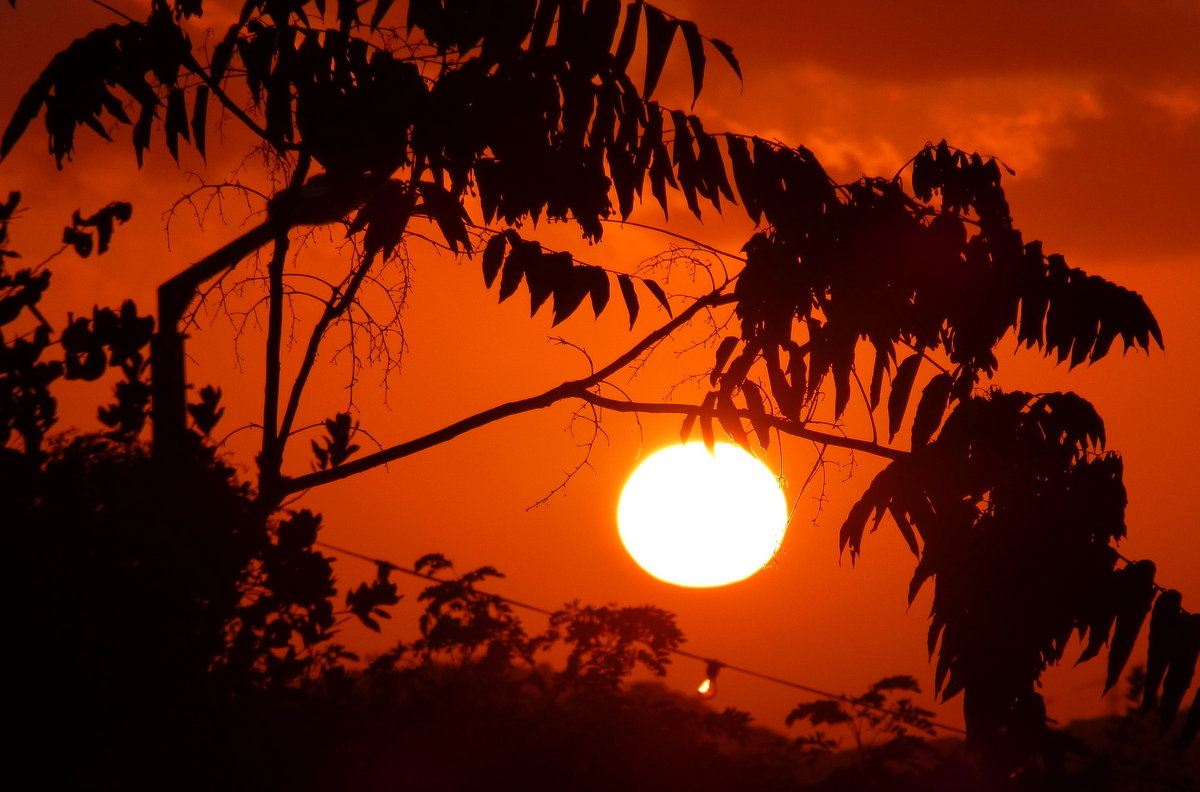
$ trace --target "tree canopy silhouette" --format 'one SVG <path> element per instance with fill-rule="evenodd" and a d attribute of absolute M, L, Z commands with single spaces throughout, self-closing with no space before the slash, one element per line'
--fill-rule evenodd
<path fill-rule="evenodd" d="M 5 158 L 41 116 L 59 168 L 69 161 L 81 126 L 107 138 L 127 131 L 137 163 L 156 140 L 176 158 L 184 144 L 206 153 L 216 110 L 237 122 L 269 156 L 282 186 L 262 203 L 266 219 L 162 283 L 149 364 L 130 352 L 149 327 L 131 311 L 78 319 L 61 334 L 67 377 L 102 373 L 106 347 L 126 375 L 112 423 L 134 433 L 151 410 L 154 461 L 168 471 L 184 465 L 193 427 L 206 433 L 220 415 L 219 393 L 211 388 L 189 406 L 182 323 L 206 284 L 266 251 L 265 375 L 254 508 L 268 515 L 286 498 L 415 453 L 496 420 L 571 399 L 609 410 L 677 414 L 711 446 L 720 432 L 743 446 L 768 445 L 775 432 L 875 454 L 891 461 L 866 489 L 841 528 L 841 545 L 857 557 L 866 531 L 890 517 L 917 559 L 909 599 L 927 582 L 934 586 L 929 645 L 942 698 L 961 695 L 970 737 L 1000 776 L 1027 773 L 1048 732 L 1038 679 L 1078 635 L 1087 660 L 1108 646 L 1107 686 L 1116 683 L 1151 610 L 1146 699 L 1169 725 L 1183 704 L 1200 651 L 1200 619 L 1156 584 L 1151 561 L 1124 561 L 1113 546 L 1125 533 L 1121 459 L 1106 449 L 1103 423 L 1092 406 L 1075 394 L 1006 393 L 990 386 L 999 342 L 1010 333 L 1026 348 L 1071 367 L 1105 358 L 1115 345 L 1147 351 L 1163 342 L 1157 322 L 1139 294 L 1071 266 L 1021 234 L 1010 215 L 1000 162 L 941 143 L 927 145 L 896 175 L 836 184 L 808 148 L 707 129 L 699 117 L 652 99 L 672 49 L 683 43 L 694 96 L 702 90 L 712 54 L 742 78 L 731 46 L 641 0 L 411 0 L 410 4 L 249 0 L 210 51 L 193 44 L 185 23 L 203 12 L 202 0 L 154 1 L 146 22 L 129 19 L 95 31 L 58 54 L 24 95 L 0 141 Z M 387 337 L 355 313 L 365 282 L 426 225 L 449 253 L 478 258 L 485 285 L 503 301 L 524 290 L 533 315 L 548 303 L 555 325 L 581 310 L 624 310 L 633 329 L 649 296 L 673 317 L 588 374 L 368 454 L 357 454 L 351 415 L 331 416 L 312 472 L 286 471 L 283 458 L 324 340 L 339 323 Z M 533 238 L 540 219 L 575 223 L 587 243 L 601 239 L 611 220 L 673 209 L 679 200 L 699 219 L 706 210 L 745 212 L 757 228 L 743 247 L 743 267 L 703 295 L 671 300 L 658 282 L 586 264 Z M 708 309 L 732 312 L 737 332 L 717 344 L 708 393 L 698 404 L 640 402 L 603 394 L 601 384 Z M 289 256 L 298 228 L 343 227 L 354 247 L 308 325 L 308 342 L 286 388 L 282 358 Z M 886 414 L 888 441 L 821 429 L 814 417 L 823 402 L 841 420 L 862 378 L 866 407 Z M 44 401 L 24 402 L 10 383 L 2 404 L 13 442 L 35 449 L 45 429 Z M 77 216 L 66 238 L 81 254 L 101 250 L 129 207 L 117 203 L 87 219 Z M 42 285 L 32 273 L 5 278 L 14 315 Z M 1185 736 L 1200 730 L 1200 709 L 1193 700 Z M 44 325 L 26 342 L 40 350 L 51 342 Z"/>

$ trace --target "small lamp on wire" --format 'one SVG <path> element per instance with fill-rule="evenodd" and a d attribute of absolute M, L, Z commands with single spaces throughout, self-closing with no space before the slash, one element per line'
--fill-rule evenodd
<path fill-rule="evenodd" d="M 699 685 L 697 691 L 700 696 L 705 699 L 711 699 L 716 695 L 717 689 L 716 680 L 720 670 L 724 666 L 721 662 L 714 660 L 708 660 L 706 666 L 705 677 Z"/>

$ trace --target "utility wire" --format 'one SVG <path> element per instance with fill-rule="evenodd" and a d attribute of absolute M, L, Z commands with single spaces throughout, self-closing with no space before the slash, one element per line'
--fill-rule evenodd
<path fill-rule="evenodd" d="M 871 704 L 743 667 L 728 664 L 680 649 L 669 649 L 670 654 L 704 662 L 711 668 L 716 667 L 723 668 L 825 698 L 838 701 L 896 717 L 905 717 L 903 713 Z M 439 583 L 449 582 L 441 578 L 322 541 L 315 541 L 316 545 L 341 554 L 374 564 L 378 567 L 397 571 L 410 576 Z M 1127 778 L 1143 781 L 1166 788 L 1184 790 L 1192 788 L 1186 783 L 1176 782 L 1170 779 L 1152 777 L 1137 771 L 1111 764 L 1111 770 Z M 552 616 L 554 611 L 507 597 L 475 589 L 480 593 L 494 598 L 510 605 L 547 616 Z M 965 729 L 931 720 L 926 722 L 931 726 L 944 731 L 965 735 Z M 1070 756 L 1073 761 L 1082 762 L 1082 757 Z M 1127 563 L 1133 563 L 1123 557 Z"/>
<path fill-rule="evenodd" d="M 674 648 L 667 650 L 672 654 L 707 663 L 711 667 L 726 669 L 825 698 L 860 707 L 902 719 L 910 717 L 905 713 L 879 706 L 743 667 L 729 664 L 684 650 Z M 378 568 L 384 568 L 422 579 L 442 583 L 447 581 L 441 578 L 396 564 L 388 560 L 375 558 L 352 550 L 317 540 L 316 545 L 347 556 L 375 564 Z M 541 607 L 496 594 L 475 589 L 481 593 L 513 606 L 551 617 L 555 612 Z M 965 730 L 951 725 L 929 720 L 928 725 L 941 730 L 966 735 Z"/>

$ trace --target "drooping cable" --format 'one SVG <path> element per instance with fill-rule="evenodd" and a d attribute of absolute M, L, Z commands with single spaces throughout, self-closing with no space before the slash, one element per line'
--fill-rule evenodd
<path fill-rule="evenodd" d="M 905 713 L 778 677 L 748 668 L 727 663 L 680 649 L 673 648 L 668 650 L 672 654 L 705 663 L 706 674 L 701 686 L 708 682 L 708 687 L 700 691 L 701 695 L 708 698 L 715 694 L 715 679 L 718 672 L 723 669 L 757 678 L 775 684 L 803 691 L 810 694 L 900 718 L 906 717 Z M 396 564 L 384 559 L 380 559 L 322 541 L 316 541 L 316 545 L 343 555 L 364 561 L 420 579 L 442 583 L 445 579 Z M 547 616 L 553 615 L 554 611 L 490 592 L 480 592 L 512 606 Z M 966 735 L 965 730 L 955 726 L 930 720 L 928 724 L 936 729 Z"/>

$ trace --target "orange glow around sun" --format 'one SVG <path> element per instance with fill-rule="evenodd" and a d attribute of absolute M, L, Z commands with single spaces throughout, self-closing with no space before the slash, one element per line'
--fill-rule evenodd
<path fill-rule="evenodd" d="M 647 457 L 630 477 L 623 490 L 618 509 L 619 536 L 632 557 L 647 572 L 665 582 L 688 587 L 720 586 L 748 578 L 770 561 L 782 541 L 787 522 L 787 503 L 774 474 L 751 454 L 734 445 L 717 442 L 711 454 L 701 442 L 667 447 Z"/>

